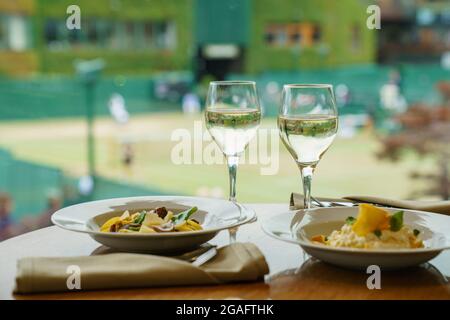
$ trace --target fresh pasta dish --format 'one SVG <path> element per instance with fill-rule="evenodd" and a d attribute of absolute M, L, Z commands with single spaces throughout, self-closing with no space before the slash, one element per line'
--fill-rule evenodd
<path fill-rule="evenodd" d="M 189 218 L 197 211 L 197 207 L 193 207 L 189 209 L 176 214 L 164 207 L 159 207 L 151 210 L 143 210 L 132 214 L 127 210 L 119 217 L 114 217 L 108 220 L 101 226 L 100 230 L 101 232 L 124 233 L 158 233 L 171 232 L 194 231 L 202 230 L 202 227 L 200 223 L 194 219 Z"/>

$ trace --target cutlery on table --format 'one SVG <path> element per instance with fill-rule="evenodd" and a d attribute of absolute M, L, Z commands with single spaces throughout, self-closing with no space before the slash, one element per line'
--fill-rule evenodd
<path fill-rule="evenodd" d="M 216 255 L 217 255 L 217 250 L 215 245 L 207 244 L 205 244 L 194 250 L 177 256 L 173 256 L 172 258 L 174 258 L 189 262 L 196 266 L 199 266 L 205 263 L 211 259 Z"/>

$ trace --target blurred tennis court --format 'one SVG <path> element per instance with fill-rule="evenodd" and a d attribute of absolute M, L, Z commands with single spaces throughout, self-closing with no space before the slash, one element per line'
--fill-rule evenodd
<path fill-rule="evenodd" d="M 169 140 L 174 129 L 184 128 L 193 131 L 194 120 L 202 121 L 202 116 L 186 116 L 180 113 L 160 113 L 156 114 L 132 116 L 126 130 L 117 126 L 109 117 L 101 117 L 96 122 L 96 154 L 98 174 L 110 178 L 129 181 L 142 186 L 154 187 L 168 193 L 194 194 L 218 196 L 227 194 L 228 177 L 225 165 L 176 165 L 171 162 L 171 151 L 177 142 Z M 358 193 L 367 193 L 400 197 L 407 197 L 412 190 L 418 187 L 416 183 L 411 183 L 408 176 L 409 172 L 420 164 L 418 160 L 412 155 L 400 163 L 380 162 L 375 155 L 379 147 L 376 137 L 369 131 L 362 131 L 351 139 L 339 138 L 333 145 L 319 165 L 313 190 L 315 194 L 335 196 Z M 18 158 L 61 168 L 68 174 L 76 177 L 86 173 L 85 121 L 81 117 L 70 119 L 13 121 L 2 124 L 0 131 L 1 146 L 11 151 Z M 279 144 L 279 172 L 275 175 L 260 175 L 260 165 L 243 164 L 239 172 L 238 188 L 240 200 L 247 202 L 273 202 L 286 201 L 290 191 L 300 190 L 300 178 L 298 170 L 294 162 L 283 146 Z M 124 139 L 131 143 L 134 151 L 133 163 L 128 167 L 121 162 L 121 150 Z M 276 128 L 275 118 L 268 118 L 263 121 L 262 128 Z M 420 165 L 424 166 L 423 160 Z"/>

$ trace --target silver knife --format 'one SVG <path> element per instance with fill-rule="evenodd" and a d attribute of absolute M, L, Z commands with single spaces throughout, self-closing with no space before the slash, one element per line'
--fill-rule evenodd
<path fill-rule="evenodd" d="M 217 255 L 217 249 L 214 247 L 213 247 L 207 251 L 196 258 L 192 263 L 192 265 L 197 266 L 197 267 L 203 265 Z"/>

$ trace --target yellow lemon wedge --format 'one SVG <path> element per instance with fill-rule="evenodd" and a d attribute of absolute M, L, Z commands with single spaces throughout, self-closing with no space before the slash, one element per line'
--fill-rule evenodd
<path fill-rule="evenodd" d="M 315 235 L 317 236 L 313 236 L 311 239 L 311 241 L 316 242 L 323 243 L 321 244 L 326 244 L 325 236 L 321 235 Z"/>
<path fill-rule="evenodd" d="M 360 236 L 364 236 L 376 230 L 385 230 L 389 228 L 389 215 L 387 211 L 383 209 L 370 204 L 359 204 L 359 213 L 357 218 L 355 222 L 352 227 L 352 229 L 356 234 Z"/>

